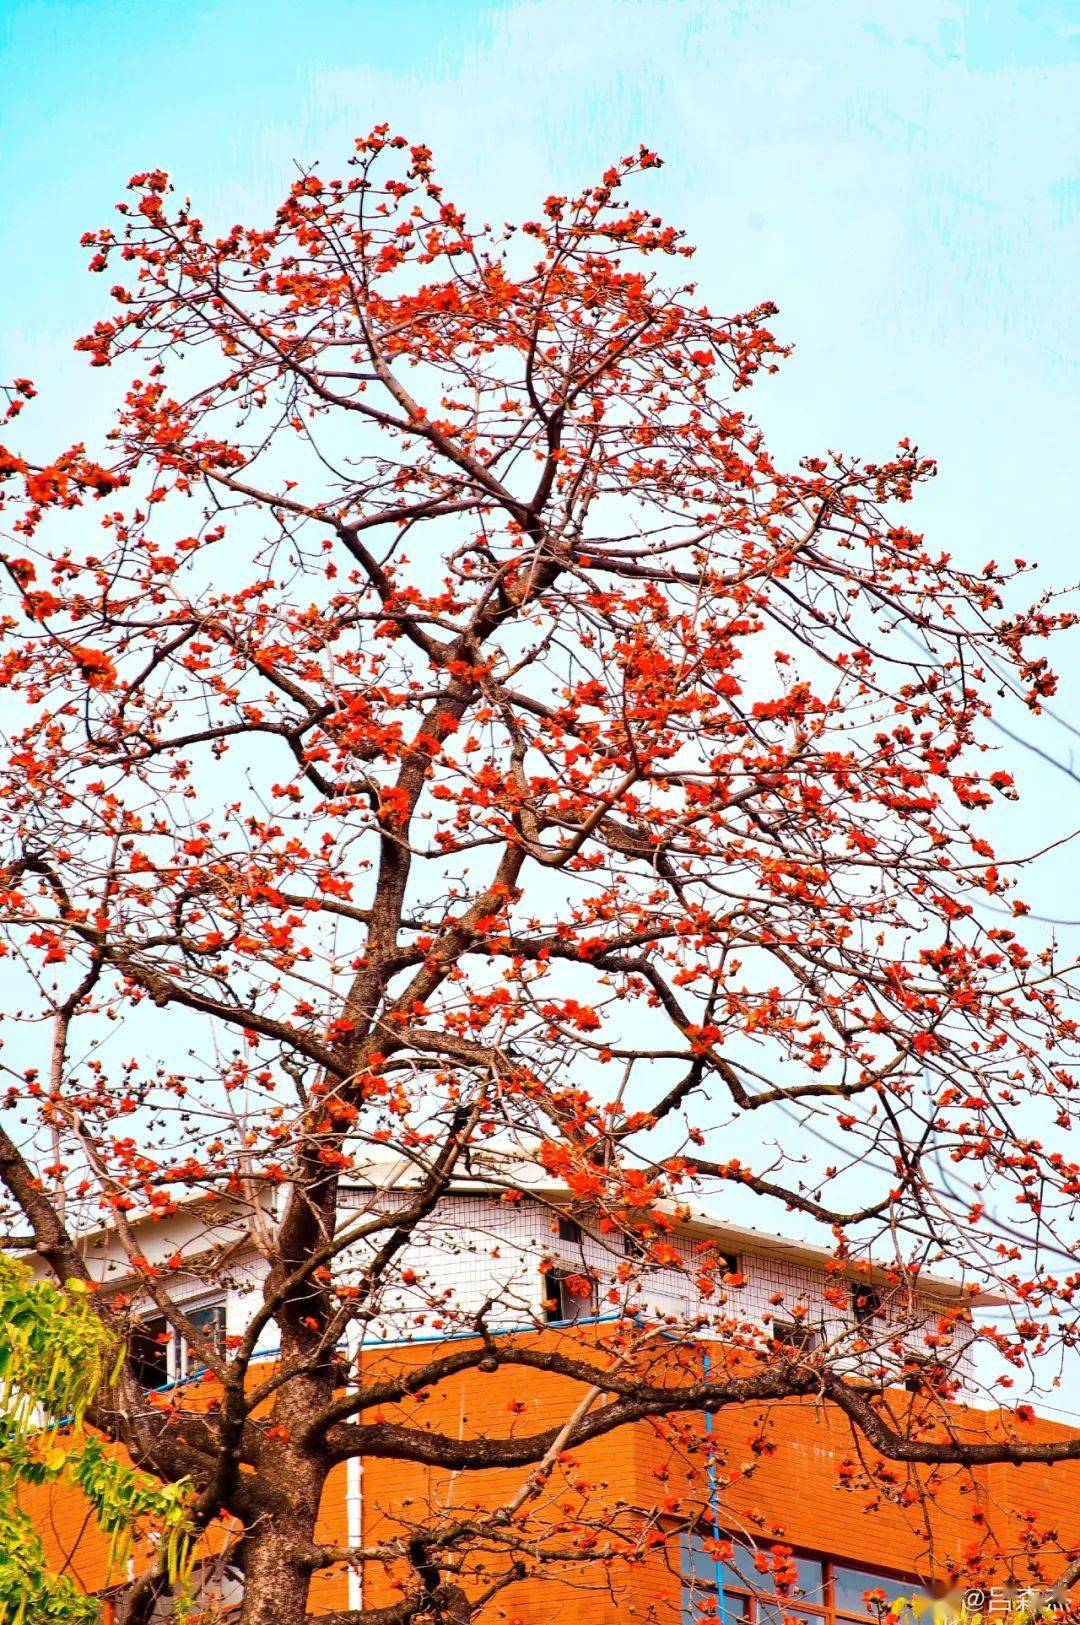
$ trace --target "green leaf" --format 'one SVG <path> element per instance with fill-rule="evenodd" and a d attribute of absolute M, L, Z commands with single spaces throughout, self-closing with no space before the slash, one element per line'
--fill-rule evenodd
<path fill-rule="evenodd" d="M 82 1431 L 83 1418 L 103 1385 L 115 1383 L 123 1366 L 124 1348 L 95 1310 L 92 1292 L 81 1280 L 66 1281 L 63 1289 L 36 1279 L 25 1265 L 0 1252 L 0 1625 L 95 1625 L 100 1618 L 99 1602 L 81 1592 L 69 1576 L 50 1573 L 41 1539 L 18 1503 L 19 1484 L 39 1486 L 61 1478 L 79 1487 L 110 1542 L 112 1559 L 125 1561 L 137 1534 L 153 1529 L 164 1543 L 170 1575 L 181 1587 L 189 1581 L 194 1555 L 194 1536 L 188 1518 L 190 1487 L 185 1483 L 164 1485 L 127 1464 L 101 1440 Z M 52 1419 L 41 1427 L 41 1414 Z"/>

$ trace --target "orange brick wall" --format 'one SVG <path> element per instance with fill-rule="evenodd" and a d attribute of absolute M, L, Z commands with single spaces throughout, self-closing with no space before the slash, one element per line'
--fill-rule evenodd
<path fill-rule="evenodd" d="M 1065 1562 L 1059 1551 L 1080 1552 L 1080 1462 L 1047 1467 L 922 1470 L 916 1480 L 902 1467 L 884 1464 L 902 1504 L 889 1499 L 858 1471 L 860 1461 L 883 1465 L 864 1445 L 857 1445 L 847 1422 L 834 1408 L 807 1400 L 722 1412 L 713 1422 L 717 1477 L 733 1481 L 723 1490 L 722 1521 L 762 1542 L 781 1541 L 850 1562 L 938 1580 L 975 1573 L 980 1563 L 1000 1575 L 1000 1552 L 1019 1560 L 1029 1532 L 1048 1544 L 1043 1578 L 1052 1580 Z M 594 1442 L 577 1451 L 570 1479 L 588 1481 L 586 1495 L 559 1478 L 559 1495 L 543 1515 L 557 1520 L 563 1502 L 579 1520 L 594 1518 L 602 1531 L 613 1507 L 649 1509 L 687 1497 L 706 1508 L 711 1494 L 702 1419 L 694 1417 L 675 1427 L 648 1423 Z M 528 1581 L 507 1589 L 484 1613 L 484 1621 L 520 1621 L 520 1625 L 592 1625 L 616 1619 L 678 1622 L 677 1543 L 633 1565 L 617 1564 L 589 1580 L 581 1573 Z M 472 1371 L 444 1385 L 421 1404 L 386 1410 L 387 1418 L 463 1436 L 507 1429 L 532 1433 L 564 1422 L 574 1402 L 572 1386 L 546 1374 L 505 1368 L 488 1375 Z M 456 1475 L 396 1462 L 368 1460 L 363 1471 L 363 1543 L 374 1544 L 422 1519 L 427 1506 L 492 1508 L 506 1503 L 527 1475 L 526 1469 Z M 1016 1437 L 1015 1418 L 951 1405 L 950 1424 L 969 1437 Z M 386 1604 L 399 1596 L 380 1572 L 365 1575 L 365 1603 Z M 1041 1420 L 1020 1430 L 1030 1440 L 1067 1436 L 1068 1430 Z M 431 1354 L 424 1348 L 381 1355 L 380 1364 L 410 1364 Z M 840 1464 L 853 1464 L 856 1482 L 844 1488 Z M 344 1500 L 332 1514 L 344 1540 Z"/>
<path fill-rule="evenodd" d="M 849 1561 L 929 1578 L 965 1572 L 994 1549 L 1018 1554 L 1028 1533 L 1067 1552 L 1080 1552 L 1080 1463 L 1044 1468 L 943 1469 L 918 1481 L 926 1500 L 909 1485 L 906 1505 L 897 1505 L 863 1484 L 841 1487 L 841 1463 L 857 1463 L 858 1452 L 847 1422 L 834 1410 L 813 1401 L 791 1401 L 721 1413 L 713 1422 L 717 1476 L 733 1481 L 723 1494 L 724 1522 L 762 1542 L 781 1541 Z M 707 1507 L 710 1490 L 700 1417 L 673 1424 L 642 1424 L 585 1446 L 553 1476 L 536 1508 L 558 1541 L 572 1540 L 557 1524 L 591 1521 L 601 1546 L 613 1521 L 690 1496 Z M 483 1613 L 485 1625 L 591 1625 L 620 1620 L 675 1625 L 679 1618 L 678 1551 L 673 1541 L 669 1552 L 657 1547 L 634 1563 L 550 1571 L 502 1591 Z M 563 1423 L 576 1400 L 574 1386 L 547 1374 L 504 1367 L 489 1375 L 472 1371 L 401 1407 L 388 1407 L 384 1417 L 463 1437 L 505 1432 L 533 1433 Z M 363 1543 L 368 1546 L 425 1521 L 432 1506 L 458 1514 L 504 1506 L 527 1476 L 527 1469 L 454 1474 L 410 1464 L 368 1458 L 362 1471 Z M 92 1591 L 123 1578 L 106 1572 L 107 1546 L 74 1489 L 55 1487 L 26 1497 L 51 1557 Z M 319 1538 L 346 1546 L 346 1469 L 339 1468 L 328 1481 Z M 972 1436 L 993 1437 L 1006 1426 L 1001 1414 L 950 1407 L 952 1424 Z M 341 1570 L 316 1575 L 311 1611 L 346 1606 L 347 1578 Z M 371 1565 L 364 1577 L 364 1604 L 384 1604 L 398 1599 L 392 1577 Z M 369 1356 L 364 1373 L 426 1360 L 433 1351 L 423 1347 L 398 1349 Z M 1067 1437 L 1068 1430 L 1041 1420 L 1023 1429 L 1027 1438 Z M 1051 1551 L 1044 1577 L 1051 1580 L 1066 1560 Z M 905 1469 L 893 1467 L 897 1491 L 903 1486 Z"/>

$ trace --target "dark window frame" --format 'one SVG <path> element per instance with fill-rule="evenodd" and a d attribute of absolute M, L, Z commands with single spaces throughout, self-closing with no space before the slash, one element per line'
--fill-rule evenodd
<path fill-rule="evenodd" d="M 172 1348 L 176 1335 L 163 1315 L 157 1314 L 142 1317 L 132 1323 L 128 1342 L 130 1363 L 136 1380 L 147 1392 L 166 1388 L 172 1380 Z"/>
<path fill-rule="evenodd" d="M 132 1323 L 129 1339 L 129 1355 L 136 1380 L 148 1391 L 162 1390 L 178 1382 L 190 1380 L 205 1371 L 203 1364 L 191 1354 L 186 1341 L 168 1322 L 164 1316 L 154 1313 L 140 1317 Z M 219 1353 L 224 1355 L 226 1332 L 226 1297 L 221 1295 L 203 1301 L 177 1305 L 197 1327 L 204 1329 L 208 1321 L 212 1327 L 212 1339 Z M 159 1380 L 147 1381 L 152 1376 Z"/>
<path fill-rule="evenodd" d="M 746 1625 L 780 1625 L 783 1617 L 796 1617 L 812 1625 L 882 1625 L 890 1607 L 889 1597 L 872 1612 L 857 1612 L 837 1607 L 837 1573 L 880 1580 L 882 1589 L 893 1588 L 917 1594 L 923 1590 L 919 1580 L 869 1565 L 855 1566 L 830 1555 L 792 1547 L 793 1560 L 821 1565 L 822 1584 L 819 1597 L 806 1597 L 795 1587 L 784 1597 L 769 1588 L 770 1575 L 756 1576 L 749 1549 L 732 1540 L 740 1570 L 735 1583 L 729 1579 L 733 1564 L 716 1564 L 723 1577 L 719 1587 L 715 1579 L 703 1579 L 687 1561 L 687 1541 L 696 1531 L 684 1531 L 681 1540 L 682 1625 L 707 1625 L 714 1616 Z M 740 1584 L 748 1569 L 761 1581 L 760 1585 Z M 716 1609 L 721 1589 L 724 1597 L 720 1608 Z M 723 1540 L 731 1538 L 722 1532 L 717 1538 Z"/>
<path fill-rule="evenodd" d="M 955 1379 L 954 1362 L 928 1353 L 906 1349 L 903 1354 L 900 1374 L 903 1388 L 910 1394 L 942 1394 Z"/>
<path fill-rule="evenodd" d="M 599 1294 L 596 1278 L 584 1269 L 558 1264 L 546 1266 L 542 1273 L 544 1300 L 543 1306 L 545 1320 L 548 1325 L 578 1324 L 599 1318 Z M 566 1285 L 567 1277 L 588 1280 L 590 1290 L 585 1298 L 571 1292 Z"/>
<path fill-rule="evenodd" d="M 206 1333 L 209 1325 L 211 1341 L 220 1357 L 225 1354 L 226 1320 L 226 1303 L 223 1296 L 190 1307 L 184 1306 L 185 1312 L 196 1327 Z M 177 1336 L 177 1376 L 182 1380 L 187 1380 L 204 1372 L 206 1368 L 198 1358 L 192 1354 L 184 1338 Z"/>
<path fill-rule="evenodd" d="M 780 1347 L 789 1348 L 800 1354 L 812 1353 L 822 1342 L 822 1328 L 808 1319 L 795 1319 L 791 1317 L 774 1317 L 771 1322 L 770 1329 L 771 1340 Z"/>
<path fill-rule="evenodd" d="M 882 1315 L 884 1308 L 884 1298 L 880 1289 L 868 1281 L 853 1280 L 850 1285 L 850 1301 L 851 1311 L 855 1324 L 860 1327 L 870 1325 Z"/>
<path fill-rule="evenodd" d="M 623 1252 L 626 1257 L 639 1261 L 647 1258 L 649 1246 L 647 1238 L 632 1229 L 625 1229 L 622 1233 Z"/>

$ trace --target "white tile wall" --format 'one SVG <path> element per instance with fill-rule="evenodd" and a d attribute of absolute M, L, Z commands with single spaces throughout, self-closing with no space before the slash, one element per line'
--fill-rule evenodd
<path fill-rule="evenodd" d="M 874 1347 L 872 1355 L 854 1353 L 852 1314 L 827 1301 L 826 1287 L 850 1289 L 845 1277 L 808 1268 L 766 1251 L 739 1254 L 744 1286 L 725 1288 L 723 1297 L 703 1298 L 695 1283 L 700 1242 L 679 1233 L 668 1238 L 681 1263 L 661 1268 L 635 1269 L 630 1285 L 617 1284 L 616 1270 L 626 1259 L 621 1236 L 604 1237 L 584 1224 L 580 1244 L 557 1236 L 557 1213 L 532 1195 L 513 1203 L 481 1192 L 448 1195 L 418 1228 L 395 1259 L 364 1335 L 365 1342 L 447 1338 L 471 1330 L 482 1307 L 493 1331 L 545 1324 L 543 1261 L 596 1279 L 600 1316 L 634 1313 L 679 1325 L 696 1321 L 703 1336 L 727 1334 L 724 1322 L 736 1321 L 747 1336 L 805 1306 L 805 1321 L 820 1328 L 846 1369 L 897 1364 L 896 1353 L 884 1346 L 896 1340 L 911 1351 L 950 1360 L 962 1382 L 970 1384 L 972 1375 L 971 1326 L 958 1324 L 946 1349 L 930 1344 L 945 1306 L 927 1297 L 906 1298 L 900 1290 L 884 1294 L 883 1312 L 864 1334 Z M 192 1275 L 170 1279 L 170 1292 L 182 1306 L 225 1298 L 227 1334 L 242 1336 L 259 1301 L 267 1264 L 254 1247 L 243 1245 L 211 1277 Z M 352 1246 L 337 1269 L 340 1276 L 358 1279 L 365 1264 L 392 1232 L 394 1218 L 409 1198 L 405 1192 L 344 1191 L 341 1228 L 352 1228 L 371 1218 L 383 1221 L 378 1232 Z M 260 1353 L 274 1351 L 277 1331 L 271 1323 L 260 1341 Z M 153 1312 L 148 1299 L 134 1303 L 135 1312 Z"/>
<path fill-rule="evenodd" d="M 703 1299 L 695 1286 L 695 1239 L 681 1234 L 668 1238 L 683 1260 L 681 1265 L 635 1272 L 633 1287 L 618 1287 L 618 1302 L 609 1301 L 617 1267 L 625 1258 L 620 1236 L 604 1237 L 584 1227 L 581 1245 L 556 1235 L 556 1213 L 532 1196 L 511 1204 L 480 1193 L 445 1197 L 432 1217 L 423 1223 L 397 1261 L 395 1278 L 384 1294 L 368 1336 L 382 1338 L 445 1336 L 468 1329 L 481 1307 L 488 1303 L 487 1323 L 500 1330 L 544 1321 L 541 1261 L 547 1257 L 563 1268 L 590 1273 L 598 1281 L 600 1315 L 631 1311 L 676 1321 L 735 1318 L 743 1325 L 767 1330 L 774 1318 L 791 1320 L 793 1309 L 805 1306 L 807 1318 L 849 1363 L 896 1364 L 896 1355 L 885 1346 L 898 1339 L 910 1351 L 950 1359 L 962 1381 L 971 1381 L 971 1326 L 956 1325 L 949 1347 L 936 1349 L 926 1339 L 935 1335 L 944 1305 L 924 1296 L 912 1298 L 900 1289 L 884 1292 L 883 1312 L 862 1335 L 853 1332 L 851 1312 L 828 1302 L 826 1287 L 849 1289 L 846 1278 L 814 1270 L 766 1252 L 740 1254 L 740 1270 L 747 1284 L 725 1290 L 726 1303 Z M 391 1217 L 407 1199 L 400 1193 L 355 1192 L 345 1194 L 357 1218 L 365 1211 Z M 386 1238 L 383 1232 L 356 1249 L 356 1265 Z M 874 1355 L 855 1355 L 851 1344 L 858 1334 L 872 1343 Z M 400 1270 L 413 1271 L 414 1281 L 401 1281 Z"/>

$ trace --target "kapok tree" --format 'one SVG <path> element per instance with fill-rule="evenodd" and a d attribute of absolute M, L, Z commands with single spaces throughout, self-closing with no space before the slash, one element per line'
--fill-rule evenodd
<path fill-rule="evenodd" d="M 433 178 L 430 153 L 378 129 L 358 143 L 341 180 L 306 172 L 263 226 L 208 231 L 162 172 L 133 177 L 120 228 L 85 237 L 93 270 L 117 277 L 112 311 L 79 345 L 93 367 L 115 369 L 120 403 L 101 447 L 0 452 L 7 500 L 2 675 L 11 745 L 0 765 L 1 911 L 9 977 L 6 1123 L 0 1171 L 19 1231 L 61 1282 L 93 1274 L 78 1237 L 106 1222 L 125 1250 L 138 1291 L 95 1295 L 112 1330 L 148 1305 L 185 1339 L 219 1391 L 210 1412 L 178 1391 L 165 1403 L 146 1397 L 132 1366 L 90 1411 L 96 1426 L 164 1483 L 191 1482 L 191 1527 L 224 1517 L 233 1539 L 244 1625 L 298 1625 L 319 1566 L 349 1559 L 316 1541 L 316 1512 L 330 1468 L 355 1457 L 420 1462 L 461 1475 L 454 1501 L 433 1500 L 411 1529 L 363 1555 L 398 1576 L 396 1603 L 332 1615 L 335 1625 L 469 1617 L 483 1600 L 554 1557 L 608 1564 L 702 1510 L 668 1498 L 652 1518 L 612 1519 L 603 1536 L 562 1509 L 554 1548 L 543 1534 L 547 1491 L 570 1451 L 646 1417 L 666 1420 L 813 1393 L 841 1409 L 886 1459 L 924 1465 L 1080 1457 L 1080 1442 L 1025 1439 L 1023 1423 L 979 1445 L 931 1422 L 950 1391 L 899 1412 L 864 1376 L 851 1380 L 850 1346 L 810 1350 L 756 1340 L 723 1290 L 722 1259 L 694 1260 L 704 1309 L 696 1324 L 657 1327 L 634 1309 L 688 1191 L 725 1193 L 729 1210 L 768 1229 L 788 1215 L 834 1236 L 838 1257 L 883 1256 L 907 1279 L 944 1257 L 955 1275 L 1012 1275 L 1024 1318 L 990 1336 L 1014 1366 L 1071 1342 L 1074 1274 L 1025 1282 L 1037 1228 L 1044 1241 L 1067 1221 L 1080 1170 L 1055 1148 L 1076 1117 L 1075 1027 L 1053 944 L 1027 940 L 1012 894 L 1016 865 L 996 859 L 979 821 L 996 799 L 1017 793 L 988 753 L 991 708 L 1040 705 L 1053 684 L 1044 638 L 1066 619 L 1047 602 L 1009 607 L 1022 566 L 990 564 L 976 574 L 900 520 L 933 464 L 906 441 L 886 461 L 808 456 L 793 470 L 736 402 L 783 357 L 768 306 L 717 316 L 681 277 L 690 249 L 648 209 L 620 201 L 659 161 L 649 151 L 624 160 L 578 197 L 552 196 L 518 229 L 474 229 Z M 586 1340 L 500 1331 L 500 1304 L 468 1319 L 430 1283 L 409 1281 L 408 1246 L 472 1151 L 494 1139 L 563 1181 L 594 1229 L 631 1240 L 604 1308 L 615 1317 Z M 174 1291 L 194 1266 L 183 1250 L 151 1265 L 136 1234 L 138 1216 L 219 1197 L 232 1234 L 240 1211 L 268 1264 L 263 1298 L 240 1341 L 223 1349 L 190 1319 Z M 565 1381 L 565 1420 L 538 1433 L 499 1413 L 464 1438 L 393 1408 L 465 1371 L 516 1368 Z M 398 1376 L 364 1375 L 363 1335 L 407 1287 L 413 1329 L 467 1330 Z M 405 1158 L 416 1174 L 392 1213 L 361 1228 L 341 1209 L 341 1190 L 374 1158 Z M 145 1621 L 171 1585 L 164 1565 L 150 1568 L 119 1597 L 119 1618 Z M 467 1505 L 469 1474 L 499 1468 L 508 1486 L 498 1509 Z M 215 1239 L 215 1204 L 204 1201 L 197 1231 L 203 1258 Z M 703 1326 L 713 1337 L 707 1373 L 694 1352 Z M 9 393 L 11 417 L 34 392 L 19 380 Z"/>

